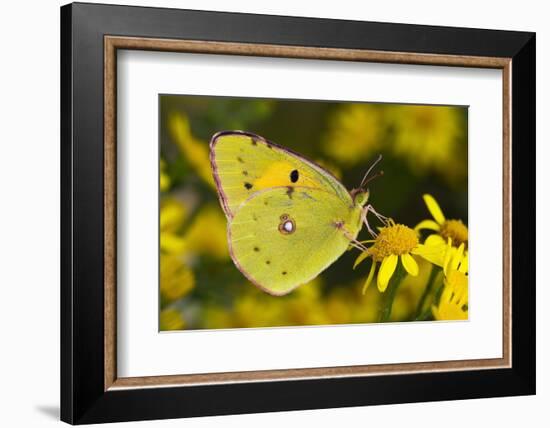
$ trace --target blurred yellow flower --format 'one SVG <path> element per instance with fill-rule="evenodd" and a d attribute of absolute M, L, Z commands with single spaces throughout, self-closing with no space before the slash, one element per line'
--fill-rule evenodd
<path fill-rule="evenodd" d="M 163 252 L 178 254 L 182 252 L 184 248 L 184 239 L 179 233 L 185 222 L 189 215 L 187 207 L 180 201 L 174 198 L 164 198 L 161 203 L 160 212 L 160 247 Z"/>
<path fill-rule="evenodd" d="M 464 129 L 459 116 L 459 109 L 455 107 L 435 106 L 426 106 L 398 105 L 389 107 L 388 114 L 394 134 L 394 141 L 392 148 L 395 155 L 402 157 L 407 161 L 412 171 L 418 174 L 435 171 L 452 181 L 465 177 L 467 170 L 467 158 L 459 145 L 465 138 Z"/>
<path fill-rule="evenodd" d="M 380 267 L 377 278 L 377 286 L 380 292 L 384 292 L 397 267 L 398 259 L 400 259 L 402 265 L 407 273 L 413 276 L 417 276 L 419 271 L 418 265 L 412 254 L 421 254 L 423 245 L 418 242 L 417 236 L 413 229 L 401 224 L 395 224 L 391 219 L 387 226 L 380 228 L 380 232 L 374 240 L 374 244 L 365 251 L 363 251 L 355 261 L 354 268 L 362 261 L 366 258 L 370 256 L 372 260 L 371 268 L 363 289 L 363 294 L 372 281 L 375 273 L 377 263 L 380 262 Z"/>
<path fill-rule="evenodd" d="M 226 259 L 229 257 L 227 240 L 227 232 L 226 219 L 223 215 L 221 210 L 217 205 L 209 204 L 204 207 L 195 215 L 194 220 L 183 237 L 182 248 L 184 252 L 200 255 L 205 255 L 220 259 Z"/>
<path fill-rule="evenodd" d="M 179 299 L 189 293 L 193 288 L 195 284 L 195 278 L 191 269 L 185 265 L 183 261 L 177 256 L 161 253 L 160 262 L 160 288 L 162 297 L 170 302 Z"/>
<path fill-rule="evenodd" d="M 212 204 L 207 205 L 194 215 L 193 220 L 189 226 L 184 228 L 185 223 L 189 216 L 186 206 L 180 201 L 173 198 L 166 198 L 161 202 L 160 223 L 160 247 L 163 252 L 171 254 L 184 254 L 189 257 L 200 255 L 205 255 L 220 259 L 225 259 L 229 257 L 227 241 L 226 220 L 218 207 Z"/>
<path fill-rule="evenodd" d="M 432 305 L 432 312 L 436 320 L 463 320 L 468 319 L 468 256 L 463 254 L 463 246 L 462 244 L 445 265 L 445 276 L 443 290 L 440 298 L 439 305 Z"/>
<path fill-rule="evenodd" d="M 160 191 L 163 192 L 167 191 L 169 189 L 171 182 L 169 175 L 165 172 L 166 168 L 166 163 L 162 158 L 160 161 L 160 176 L 159 181 Z"/>
<path fill-rule="evenodd" d="M 235 318 L 233 312 L 218 304 L 213 303 L 209 303 L 204 305 L 203 311 L 202 322 L 204 323 L 203 327 L 209 329 L 232 328 L 240 327 L 235 323 Z"/>
<path fill-rule="evenodd" d="M 468 238 L 468 228 L 461 220 L 451 219 L 446 219 L 439 205 L 433 196 L 428 194 L 424 194 L 423 198 L 427 207 L 433 218 L 433 220 L 429 219 L 424 220 L 415 226 L 415 230 L 418 231 L 426 229 L 437 232 L 441 238 L 439 241 L 440 244 L 446 245 L 447 240 L 450 239 L 453 246 L 457 247 L 463 243 L 467 248 Z M 431 242 L 435 243 L 436 242 L 433 237 Z"/>
<path fill-rule="evenodd" d="M 320 292 L 322 280 L 318 277 L 297 289 L 293 294 L 296 294 L 287 302 L 288 308 L 289 325 L 316 325 L 329 324 L 330 321 L 326 313 L 326 302 Z"/>
<path fill-rule="evenodd" d="M 257 327 L 284 326 L 331 324 L 331 319 L 327 311 L 327 302 L 320 292 L 321 279 L 319 277 L 302 286 L 290 295 L 275 299 L 268 295 L 247 284 L 243 285 L 244 292 L 233 303 L 233 307 L 223 308 L 221 306 L 211 307 L 208 313 L 213 317 L 208 320 L 209 328 L 227 328 L 228 326 L 244 328 Z M 349 305 L 349 299 L 344 304 Z"/>
<path fill-rule="evenodd" d="M 215 185 L 211 169 L 209 157 L 209 146 L 207 142 L 196 138 L 192 135 L 189 121 L 186 115 L 183 114 L 173 113 L 169 120 L 169 127 L 172 136 L 185 158 L 193 167 L 201 178 L 214 189 Z"/>
<path fill-rule="evenodd" d="M 170 231 L 174 231 L 182 227 L 183 223 L 188 217 L 188 209 L 184 203 L 174 198 L 163 198 L 161 203 L 160 220 L 160 226 L 161 230 Z"/>
<path fill-rule="evenodd" d="M 378 321 L 383 294 L 379 292 L 376 287 L 370 287 L 363 292 L 362 288 L 364 281 L 356 284 L 357 285 L 360 287 L 354 287 L 357 291 L 357 295 L 352 296 L 352 302 L 356 302 L 357 306 L 355 320 L 358 323 L 373 323 Z M 355 284 L 351 284 L 350 286 L 354 286 Z"/>
<path fill-rule="evenodd" d="M 355 297 L 349 292 L 352 291 L 338 288 L 323 298 L 322 302 L 324 302 L 324 310 L 329 324 L 340 324 L 354 322 L 357 303 L 356 295 Z"/>
<path fill-rule="evenodd" d="M 380 106 L 356 103 L 342 104 L 330 120 L 327 137 L 323 142 L 322 148 L 325 153 L 342 164 L 349 167 L 370 158 L 373 154 L 381 149 L 382 132 L 384 129 L 383 116 L 380 112 Z"/>
<path fill-rule="evenodd" d="M 389 321 L 397 322 L 406 320 L 409 316 L 414 307 L 409 295 L 400 287 L 398 292 L 393 301 L 391 314 L 389 318 Z"/>
<path fill-rule="evenodd" d="M 160 316 L 160 330 L 163 331 L 176 330 L 180 330 L 185 328 L 185 322 L 181 313 L 181 312 L 176 309 L 167 308 L 161 311 Z"/>

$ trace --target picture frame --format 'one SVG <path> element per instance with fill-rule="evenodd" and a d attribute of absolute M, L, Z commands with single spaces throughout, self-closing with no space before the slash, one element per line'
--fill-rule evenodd
<path fill-rule="evenodd" d="M 535 33 L 214 12 L 74 3 L 61 7 L 61 420 L 77 424 L 399 403 L 535 394 Z M 224 55 L 481 68 L 502 69 L 503 94 L 502 127 L 503 159 L 493 161 L 503 165 L 503 283 L 502 332 L 503 347 L 502 358 L 356 366 L 324 367 L 163 376 L 117 377 L 117 210 L 117 79 L 117 55 L 118 50 L 133 50 Z"/>

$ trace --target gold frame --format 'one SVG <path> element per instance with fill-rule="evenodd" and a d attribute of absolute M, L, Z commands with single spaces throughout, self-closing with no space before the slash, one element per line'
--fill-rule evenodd
<path fill-rule="evenodd" d="M 220 42 L 105 36 L 104 41 L 104 251 L 104 390 L 131 388 L 174 386 L 319 378 L 326 378 L 482 369 L 511 368 L 511 277 L 512 273 L 511 258 L 511 185 L 512 181 L 511 158 L 511 58 L 408 53 L 361 50 Z M 118 378 L 116 372 L 116 147 L 116 53 L 120 49 L 274 57 L 371 62 L 470 67 L 501 69 L 503 74 L 503 284 L 503 358 L 392 364 L 237 372 Z"/>

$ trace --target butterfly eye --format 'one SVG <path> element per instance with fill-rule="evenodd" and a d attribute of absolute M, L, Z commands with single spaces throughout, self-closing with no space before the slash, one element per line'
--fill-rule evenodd
<path fill-rule="evenodd" d="M 298 181 L 299 177 L 299 171 L 297 170 L 292 170 L 290 174 L 290 179 L 292 183 L 296 183 Z"/>

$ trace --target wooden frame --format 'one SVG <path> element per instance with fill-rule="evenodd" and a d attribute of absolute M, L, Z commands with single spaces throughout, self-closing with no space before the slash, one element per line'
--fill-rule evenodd
<path fill-rule="evenodd" d="M 534 393 L 534 257 L 522 257 L 534 253 L 534 187 L 534 34 L 525 33 L 353 22 L 186 11 L 173 11 L 116 6 L 74 4 L 62 8 L 62 191 L 64 196 L 62 212 L 62 420 L 78 423 L 307 408 Z M 319 59 L 495 68 L 503 70 L 503 226 L 503 358 L 495 359 L 282 370 L 213 374 L 163 376 L 139 378 L 116 378 L 116 53 L 117 49 L 125 49 Z M 262 28 L 257 37 L 246 39 L 244 34 L 228 38 L 217 31 L 212 22 L 223 23 L 240 19 L 249 26 Z M 271 402 L 244 406 L 242 402 L 264 388 L 273 388 L 295 397 L 295 401 L 280 397 Z M 392 396 L 337 394 L 345 385 L 362 392 L 375 384 L 390 392 Z M 308 31 L 282 43 L 276 30 L 281 25 L 298 30 L 305 21 L 309 24 Z M 183 29 L 178 35 L 164 30 L 167 23 L 199 22 L 197 34 Z M 397 379 L 422 389 L 417 396 L 395 391 Z M 369 34 L 379 37 L 391 30 L 393 40 L 366 46 Z M 121 17 L 120 28 L 107 28 L 101 18 L 107 14 Z M 224 397 L 225 404 L 213 408 L 207 407 L 205 395 Z M 93 44 L 94 50 L 78 59 L 73 55 L 84 42 Z M 157 403 L 162 400 L 167 412 L 148 406 L 130 407 L 147 399 Z M 353 29 L 361 39 L 339 37 L 337 29 Z M 154 21 L 153 29 L 140 28 L 137 23 L 146 15 Z M 103 98 L 90 99 L 89 84 L 102 89 Z M 101 217 L 90 222 L 80 210 L 85 206 Z M 306 395 L 311 388 L 321 388 L 324 394 L 316 399 Z M 83 349 L 90 347 L 103 358 L 86 358 Z M 426 35 L 432 42 L 419 47 L 415 43 L 419 35 Z M 512 141 L 521 130 L 523 151 Z M 102 232 L 99 237 L 88 235 L 84 228 Z M 475 380 L 477 391 L 472 393 L 465 387 Z M 186 398 L 188 405 L 177 406 L 177 397 Z M 79 264 L 82 259 L 74 256 L 91 256 L 92 261 Z M 84 163 L 83 153 L 93 155 L 90 162 Z M 94 135 L 84 138 L 82 133 L 91 128 Z M 515 203 L 521 204 L 523 210 L 511 212 Z M 82 116 L 87 108 L 95 120 Z M 487 42 L 482 47 L 477 46 L 479 36 Z M 455 388 L 452 392 L 443 388 L 452 382 Z M 91 250 L 78 246 L 91 241 Z M 92 268 L 91 278 L 81 276 Z M 82 300 L 94 294 L 93 303 Z M 102 317 L 90 313 L 100 308 Z M 87 18 L 88 26 L 83 29 L 82 20 Z M 315 37 L 326 37 L 318 44 Z M 91 106 L 82 108 L 86 99 Z M 84 64 L 93 71 L 83 71 Z"/>

